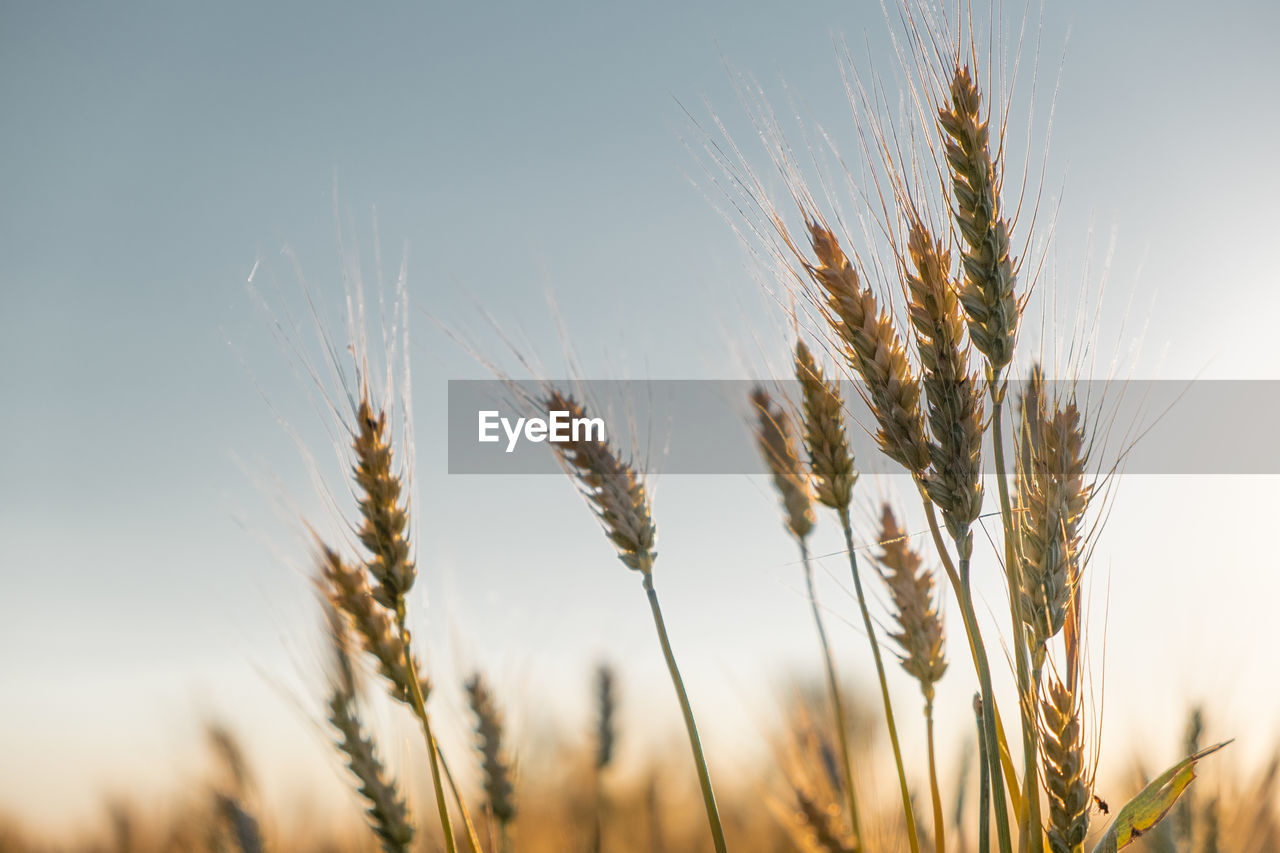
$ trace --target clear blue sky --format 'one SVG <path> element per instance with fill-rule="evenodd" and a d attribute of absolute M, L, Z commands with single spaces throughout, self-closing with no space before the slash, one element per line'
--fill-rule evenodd
<path fill-rule="evenodd" d="M 755 76 L 783 104 L 781 80 L 854 151 L 832 36 L 846 34 L 857 56 L 892 63 L 878 2 L 383 4 L 373 13 L 350 4 L 0 4 L 0 431 L 0 810 L 91 818 L 104 791 L 163 790 L 182 776 L 203 714 L 224 715 L 243 730 L 277 790 L 289 790 L 298 768 L 332 766 L 314 727 L 318 698 L 295 686 L 319 656 L 302 540 L 272 504 L 281 492 L 305 512 L 321 505 L 272 405 L 331 464 L 323 427 L 244 287 L 253 264 L 297 294 L 283 245 L 295 250 L 313 288 L 336 306 L 340 291 L 333 190 L 372 271 L 373 207 L 389 271 L 407 244 L 414 317 L 422 593 L 416 602 L 444 681 L 477 661 L 489 668 L 516 707 L 555 709 L 555 688 L 586 699 L 587 666 L 601 655 L 622 662 L 632 696 L 666 689 L 637 582 L 615 561 L 569 484 L 548 478 L 447 478 L 441 430 L 445 380 L 485 372 L 426 319 L 428 314 L 498 350 L 478 318 L 482 307 L 552 364 L 560 346 L 546 294 L 551 291 L 590 376 L 735 377 L 782 353 L 784 327 L 751 279 L 758 271 L 718 212 L 696 158 L 697 136 L 680 105 L 705 120 L 704 98 L 763 169 L 728 69 Z M 1050 162 L 1050 191 L 1065 183 L 1057 257 L 1061 304 L 1071 313 L 1088 256 L 1095 286 L 1113 225 L 1117 242 L 1098 340 L 1122 354 L 1141 330 L 1140 376 L 1280 377 L 1273 336 L 1280 303 L 1271 251 L 1277 224 L 1280 63 L 1272 41 L 1280 19 L 1273 3 L 1097 2 L 1055 4 L 1044 16 L 1042 70 L 1051 82 L 1066 49 Z M 1109 583 L 1108 740 L 1124 753 L 1139 724 L 1153 750 L 1179 725 L 1186 700 L 1208 696 L 1221 704 L 1221 731 L 1269 745 L 1280 692 L 1256 678 L 1274 664 L 1253 627 L 1268 624 L 1280 584 L 1267 534 L 1277 505 L 1272 482 L 1124 482 L 1097 563 Z M 663 596 L 698 702 L 741 733 L 768 716 L 753 704 L 789 665 L 814 661 L 797 577 L 765 482 L 671 477 L 656 486 Z M 1135 662 L 1151 633 L 1169 643 L 1150 671 Z M 865 665 L 855 632 L 843 628 L 848 671 Z M 842 620 L 854 610 L 833 579 L 827 591 Z M 442 717 L 460 708 L 446 691 Z"/>

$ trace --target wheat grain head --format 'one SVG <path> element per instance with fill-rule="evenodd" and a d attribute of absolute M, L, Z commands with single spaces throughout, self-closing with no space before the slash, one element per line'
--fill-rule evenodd
<path fill-rule="evenodd" d="M 631 464 L 623 461 L 607 440 L 585 437 L 580 439 L 557 443 L 552 446 L 593 507 L 609 538 L 618 550 L 620 560 L 631 569 L 650 574 L 657 555 L 654 549 L 656 530 L 652 520 L 645 485 Z M 575 419 L 585 417 L 585 408 L 572 398 L 552 389 L 543 399 L 545 411 L 566 411 Z"/>
<path fill-rule="evenodd" d="M 803 439 L 808 452 L 815 496 L 820 503 L 832 509 L 844 509 L 850 505 L 857 475 L 845 432 L 842 399 L 837 386 L 824 378 L 823 372 L 803 340 L 798 339 L 796 345 L 795 372 L 801 386 L 803 401 Z"/>
<path fill-rule="evenodd" d="M 881 308 L 874 293 L 862 285 L 859 276 L 833 233 L 817 221 L 809 219 L 807 225 L 816 263 L 805 261 L 806 270 L 826 295 L 825 316 L 843 346 L 848 365 L 864 380 L 869 403 L 878 424 L 877 441 L 883 452 L 914 475 L 923 475 L 929 463 L 929 454 L 920 402 L 921 390 L 891 316 Z"/>
<path fill-rule="evenodd" d="M 903 264 L 903 275 L 909 296 L 908 317 L 915 334 L 916 348 L 920 359 L 930 434 L 930 468 L 924 480 L 928 496 L 940 509 L 949 532 L 957 543 L 967 543 L 972 525 L 980 513 L 983 500 L 981 457 L 983 430 L 983 401 L 975 378 L 969 369 L 969 353 L 961 310 L 950 275 L 951 256 L 918 216 L 913 217 L 906 247 L 912 265 Z"/>
<path fill-rule="evenodd" d="M 788 529 L 797 540 L 804 540 L 812 530 L 814 520 L 807 479 L 794 444 L 792 422 L 789 414 L 774 403 L 767 391 L 758 386 L 751 393 L 751 402 L 756 413 L 755 436 L 758 448 L 770 471 L 774 485 L 782 501 Z"/>
<path fill-rule="evenodd" d="M 1015 295 L 1016 277 L 1010 250 L 1009 222 L 1002 216 L 1000 176 L 990 146 L 988 122 L 981 115 L 981 94 L 968 66 L 955 65 L 949 89 L 949 103 L 939 108 L 938 120 L 945 137 L 945 154 L 952 180 L 954 220 L 966 248 L 962 255 L 963 285 L 959 297 L 967 315 L 970 338 L 975 346 L 987 359 L 994 374 L 999 374 L 1012 360 L 1021 307 Z"/>
<path fill-rule="evenodd" d="M 509 759 L 505 756 L 503 719 L 497 707 L 490 689 L 481 675 L 477 672 L 468 679 L 465 685 L 468 704 L 475 718 L 476 748 L 481 758 L 484 788 L 493 817 L 502 824 L 508 824 L 515 818 L 516 806 Z"/>
<path fill-rule="evenodd" d="M 933 573 L 923 567 L 923 559 L 910 545 L 908 540 L 887 503 L 882 510 L 878 561 L 881 567 L 881 574 L 892 595 L 897 631 L 889 635 L 901 648 L 899 659 L 905 671 L 918 681 L 927 702 L 932 702 L 934 687 L 948 668 L 944 650 L 944 631 L 935 600 Z"/>

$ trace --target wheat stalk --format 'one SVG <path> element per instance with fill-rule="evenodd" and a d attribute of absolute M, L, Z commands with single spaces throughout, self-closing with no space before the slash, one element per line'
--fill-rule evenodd
<path fill-rule="evenodd" d="M 938 120 L 951 179 L 954 221 L 966 248 L 962 255 L 963 284 L 959 297 L 967 316 L 970 340 L 987 360 L 986 378 L 992 402 L 991 430 L 1004 535 L 1005 563 L 1014 636 L 1013 651 L 1018 689 L 1024 756 L 1023 833 L 1029 837 L 1031 853 L 1040 853 L 1043 845 L 1040 824 L 1034 695 L 1021 610 L 1021 555 L 1005 469 L 1002 410 L 1006 386 L 1002 377 L 1013 356 L 1021 308 L 1015 293 L 1016 275 L 1010 252 L 1009 222 L 1001 215 L 1000 163 L 991 154 L 988 123 L 981 117 L 981 94 L 969 67 L 956 63 L 952 70 L 948 103 L 938 109 Z M 1012 842 L 1002 797 L 994 797 L 1001 853 L 1012 853 Z M 993 776 L 998 784 L 999 768 L 993 766 Z M 993 711 L 992 697 L 984 693 Z"/>
<path fill-rule="evenodd" d="M 929 773 L 936 850 L 941 853 L 945 850 L 945 825 L 937 776 L 934 736 L 934 686 L 942 677 L 947 667 L 943 646 L 944 635 L 942 623 L 934 599 L 934 580 L 931 572 L 923 568 L 923 560 L 910 546 L 908 538 L 900 527 L 889 505 L 885 504 L 882 510 L 878 561 L 882 567 L 882 576 L 891 593 L 898 631 L 889 635 L 901 648 L 900 661 L 905 671 L 918 681 L 924 696 Z"/>
<path fill-rule="evenodd" d="M 844 498 L 846 503 L 835 506 L 843 532 L 858 604 L 876 668 L 886 722 L 897 770 L 901 799 L 912 853 L 919 853 L 919 843 L 914 814 L 879 644 L 865 599 L 853 538 L 850 511 L 853 475 L 853 460 L 844 438 L 843 405 L 837 388 L 822 378 L 821 371 L 800 342 L 797 347 L 797 372 L 805 398 L 804 410 L 805 414 L 804 433 L 806 440 L 815 442 L 809 448 L 811 463 L 820 459 L 827 468 L 820 476 L 829 482 L 847 483 L 848 488 L 828 488 L 829 495 Z M 886 323 L 876 328 L 892 332 L 891 326 Z M 895 418 L 881 417 L 882 423 L 891 423 Z M 852 270 L 846 262 L 842 269 L 851 274 Z M 852 790 L 852 777 L 848 788 Z"/>
<path fill-rule="evenodd" d="M 585 435 L 579 439 L 554 443 L 555 451 L 595 511 L 624 565 L 640 573 L 661 647 L 682 712 L 696 768 L 711 835 L 717 853 L 726 853 L 724 833 L 694 716 L 669 640 L 653 581 L 655 530 L 644 483 L 631 465 L 620 457 L 606 440 Z M 585 408 L 571 398 L 552 388 L 541 402 L 547 412 L 567 412 L 572 420 L 584 417 Z"/>
<path fill-rule="evenodd" d="M 844 710 L 830 644 L 816 595 L 807 538 L 814 524 L 808 481 L 792 441 L 789 415 L 774 406 L 763 389 L 756 389 L 751 398 L 758 412 L 757 444 L 769 467 L 787 513 L 787 526 L 799 545 L 811 611 L 820 642 L 828 693 L 841 754 L 845 797 L 852 836 L 856 847 L 862 847 L 862 833 Z M 845 439 L 840 400 L 837 393 L 827 386 L 803 341 L 798 340 L 796 369 L 804 393 L 805 429 L 815 488 L 821 502 L 828 503 L 842 500 L 848 505 L 856 476 Z"/>
<path fill-rule="evenodd" d="M 991 777 L 994 750 L 987 740 L 989 729 L 987 723 L 988 717 L 980 694 L 975 694 L 972 703 L 976 725 L 979 761 L 979 823 L 978 846 L 979 853 L 990 853 L 990 804 L 993 781 Z M 998 764 L 999 760 L 996 756 L 993 761 Z"/>
<path fill-rule="evenodd" d="M 339 605 L 375 613 L 378 606 L 386 609 L 378 618 L 385 645 L 385 617 L 393 617 L 399 639 L 397 651 L 402 654 L 401 682 L 392 681 L 402 690 L 421 724 L 440 823 L 447 853 L 458 853 L 448 806 L 444 799 L 443 762 L 426 707 L 426 694 L 417 673 L 406 613 L 406 598 L 416 576 L 408 542 L 408 508 L 401 495 L 401 479 L 394 469 L 386 411 L 372 406 L 367 387 L 362 385 L 352 435 L 352 449 L 355 455 L 352 473 L 361 492 L 360 503 L 361 524 L 358 536 L 369 554 L 363 569 L 379 584 L 370 596 L 363 588 L 364 599 L 358 603 L 352 596 L 339 598 Z M 478 853 L 480 845 L 462 799 L 456 797 L 471 849 Z M 378 660 L 390 670 L 397 670 L 388 661 Z"/>

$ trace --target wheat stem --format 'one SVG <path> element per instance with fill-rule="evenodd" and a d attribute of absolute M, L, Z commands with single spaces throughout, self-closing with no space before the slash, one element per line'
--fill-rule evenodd
<path fill-rule="evenodd" d="M 410 697 L 413 709 L 421 724 L 427 748 L 434 792 L 443 832 L 447 853 L 457 853 L 456 844 L 443 789 L 436 741 L 433 735 L 420 686 L 416 679 L 410 679 Z M 410 644 L 409 632 L 405 624 L 403 603 L 401 602 L 396 614 L 405 654 L 407 666 L 410 672 L 416 672 Z"/>
<path fill-rule="evenodd" d="M 654 586 L 651 572 L 645 571 L 643 582 L 662 649 L 681 708 L 689 738 L 715 849 L 719 853 L 727 853 L 723 831 L 703 751 L 689 700 L 672 651 Z"/>
<path fill-rule="evenodd" d="M 979 853 L 990 853 L 990 809 L 989 805 L 991 788 L 990 772 L 991 764 L 989 754 L 985 722 L 986 716 L 980 696 L 974 695 L 974 708 L 978 735 L 980 771 L 979 786 L 979 830 L 978 847 Z"/>
<path fill-rule="evenodd" d="M 993 696 L 991 700 L 992 712 L 995 720 L 997 743 L 1000 764 L 1007 782 L 1005 789 L 1015 811 L 1021 811 L 1021 794 L 1016 782 L 1017 777 L 1008 746 L 1005 730 L 997 702 Z M 967 582 L 962 584 L 960 575 L 946 548 L 932 503 L 922 490 L 922 497 L 931 535 L 941 558 L 945 570 L 959 598 L 961 588 L 967 588 Z M 972 661 L 977 672 L 978 668 L 977 646 L 982 643 L 981 634 L 976 636 L 969 631 L 969 624 L 965 621 L 966 635 L 970 648 Z M 967 580 L 969 570 L 969 562 L 964 562 L 961 567 Z"/>
<path fill-rule="evenodd" d="M 1011 507 L 1003 443 L 1002 411 L 1008 385 L 1001 381 L 999 369 L 988 366 L 988 381 L 992 403 L 992 439 L 1000 506 L 1004 529 L 1006 572 L 1013 625 L 1013 641 L 1024 749 L 1023 798 L 1026 818 L 1021 829 L 1022 839 L 1019 845 L 1026 845 L 1032 853 L 1044 853 L 1039 796 L 1038 741 L 1025 630 L 1021 607 L 1023 587 L 1021 577 L 1022 555 Z"/>
<path fill-rule="evenodd" d="M 861 828 L 854 787 L 854 778 L 845 716 L 832 654 L 821 611 L 816 599 L 813 577 L 813 569 L 806 541 L 800 538 L 799 542 L 809 599 L 822 650 L 826 678 L 846 781 L 846 803 L 849 810 L 851 829 L 856 850 L 863 850 Z"/>
<path fill-rule="evenodd" d="M 980 685 L 985 751 L 990 752 L 989 770 L 992 792 L 1002 791 L 1006 786 L 1002 769 L 1001 743 L 1003 739 L 1002 727 L 997 724 L 994 695 L 986 652 L 977 621 L 968 584 L 969 558 L 962 555 L 958 571 L 948 554 L 931 501 L 921 486 L 921 495 L 932 535 L 956 594 Z M 1001 853 L 1012 853 L 1012 837 L 1004 795 L 995 795 L 993 799 L 999 841 Z M 1007 768 L 1009 779 L 1007 786 L 1010 797 L 1014 799 L 1014 811 L 1020 811 L 1014 772 L 1010 759 Z"/>
<path fill-rule="evenodd" d="M 472 853 L 483 853 L 483 849 L 480 844 L 477 832 L 472 822 L 467 808 L 443 752 L 437 742 L 436 746 L 439 763 L 446 782 L 449 786 L 451 795 L 458 810 L 466 833 L 469 848 Z"/>
<path fill-rule="evenodd" d="M 919 853 L 919 842 L 914 814 L 909 791 L 882 659 L 862 587 L 856 553 L 854 548 L 849 510 L 846 505 L 838 510 L 843 530 L 858 602 L 864 626 L 872 650 L 882 697 L 888 731 L 895 760 L 908 835 L 908 840 L 912 853 Z"/>
<path fill-rule="evenodd" d="M 933 699 L 926 700 L 925 710 L 930 788 L 932 801 L 935 843 L 936 853 L 945 853 L 945 822 L 937 777 L 936 764 L 934 730 Z"/>

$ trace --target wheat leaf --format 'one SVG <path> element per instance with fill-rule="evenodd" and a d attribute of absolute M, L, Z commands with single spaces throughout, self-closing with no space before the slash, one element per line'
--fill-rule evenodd
<path fill-rule="evenodd" d="M 1115 853 L 1155 826 L 1170 810 L 1195 777 L 1195 766 L 1196 762 L 1226 746 L 1231 740 L 1209 747 L 1183 759 L 1151 782 L 1121 809 L 1103 837 L 1095 847 L 1093 853 Z"/>

